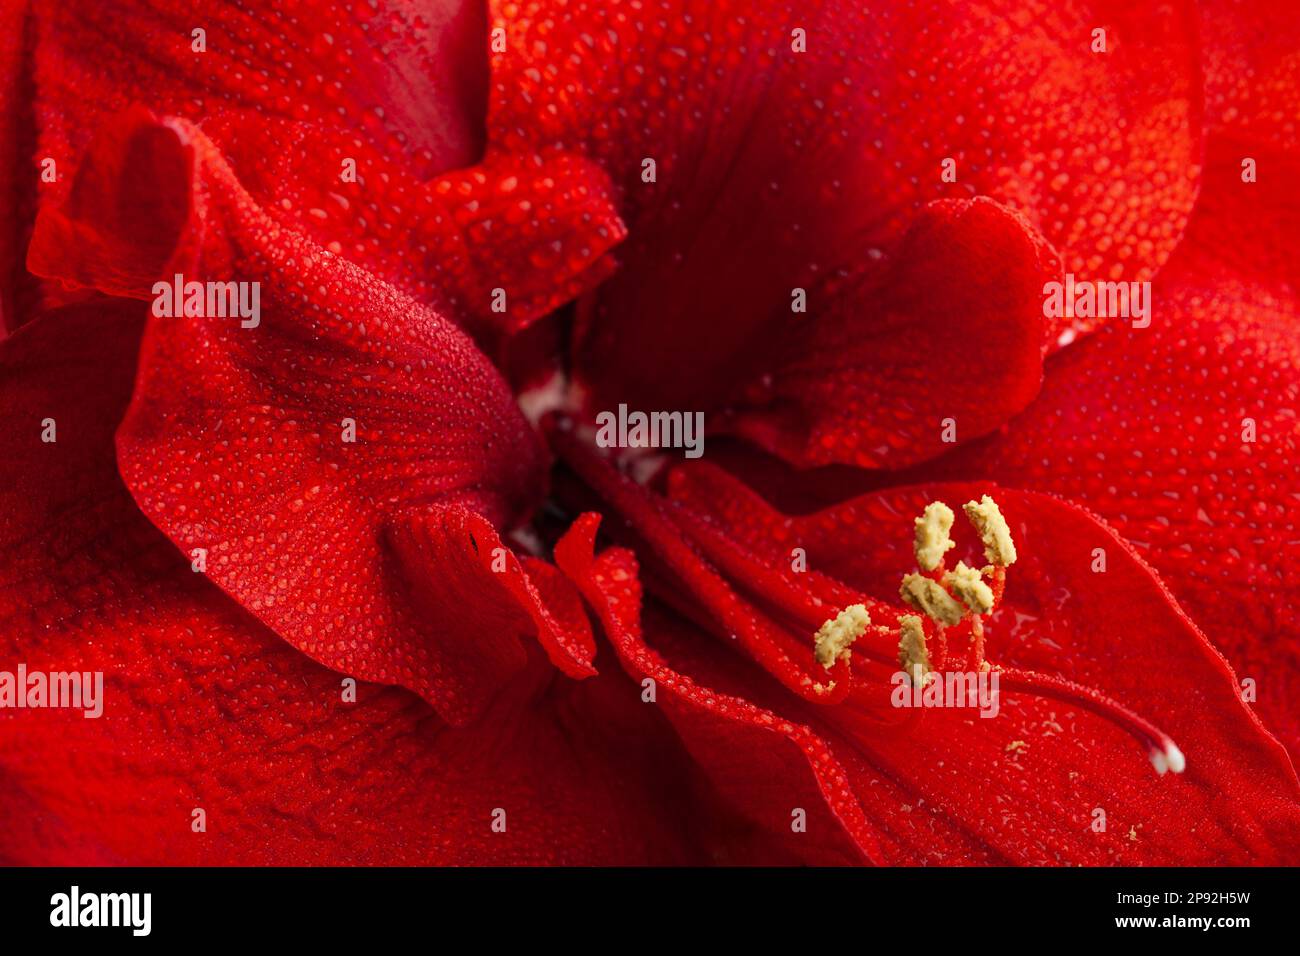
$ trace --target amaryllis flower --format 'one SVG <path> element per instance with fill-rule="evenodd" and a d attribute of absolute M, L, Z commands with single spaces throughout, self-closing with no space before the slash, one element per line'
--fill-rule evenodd
<path fill-rule="evenodd" d="M 35 3 L 10 7 L 3 31 L 6 227 L 0 246 L 6 340 L 0 346 L 0 673 L 103 672 L 103 716 L 31 702 L 0 708 L 0 860 L 24 863 L 1294 863 L 1300 855 L 1300 788 L 1285 746 L 1296 746 L 1297 363 L 1296 25 L 1230 3 L 1085 3 L 491 2 L 281 0 L 259 10 L 218 2 Z M 1152 284 L 1149 322 L 1045 310 L 1044 288 L 1064 278 Z M 629 409 L 704 424 L 703 459 L 600 432 Z M 989 708 L 925 705 L 924 695 L 998 680 Z M 255 288 L 256 310 L 226 307 Z"/>

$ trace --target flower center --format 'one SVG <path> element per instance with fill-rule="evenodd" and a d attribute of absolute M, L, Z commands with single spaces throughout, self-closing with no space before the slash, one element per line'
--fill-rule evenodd
<path fill-rule="evenodd" d="M 997 670 L 1002 690 L 1057 700 L 1100 716 L 1140 741 L 1158 772 L 1182 772 L 1186 759 L 1171 739 L 1157 727 L 1095 689 L 1055 676 L 990 663 L 985 658 L 985 619 L 1002 601 L 1008 569 L 1018 558 L 1008 524 L 991 497 L 966 503 L 962 509 L 981 539 L 989 565 L 979 570 L 960 562 L 950 570 L 945 563 L 955 513 L 943 502 L 932 502 L 916 520 L 914 550 L 919 571 L 904 575 L 899 596 L 917 615 L 869 597 L 828 576 L 812 570 L 796 572 L 757 557 L 707 518 L 681 503 L 660 496 L 623 473 L 577 432 L 572 419 L 559 412 L 545 415 L 540 423 L 554 451 L 589 490 L 625 520 L 609 528 L 627 537 L 641 559 L 646 588 L 712 634 L 738 647 L 791 691 L 821 706 L 854 702 L 877 708 L 880 700 L 870 692 L 886 685 L 900 667 L 915 682 L 926 682 L 956 661 L 962 648 L 966 670 Z"/>

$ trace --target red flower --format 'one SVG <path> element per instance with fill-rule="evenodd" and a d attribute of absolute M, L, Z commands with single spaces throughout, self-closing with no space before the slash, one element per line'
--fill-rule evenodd
<path fill-rule="evenodd" d="M 1296 268 L 1281 242 L 1296 233 L 1293 25 L 1256 23 L 1220 6 L 880 4 L 527 2 L 456 6 L 372 0 L 348 8 L 302 0 L 255 17 L 227 5 L 37 5 L 4 25 L 6 175 L 19 229 L 0 238 L 4 316 L 16 332 L 1 345 L 0 670 L 104 672 L 104 714 L 0 708 L 0 857 L 7 862 L 524 862 L 1225 863 L 1297 861 L 1300 786 L 1276 731 L 1294 747 L 1295 618 Z M 594 416 L 619 406 L 707 413 L 710 464 L 596 449 Z M 1109 281 L 1155 281 L 1151 326 L 1043 317 L 1043 285 L 1067 272 Z M 895 706 L 902 663 L 1002 681 L 999 714 Z M 257 316 L 161 315 L 147 304 L 175 278 L 259 284 Z M 942 508 L 914 536 L 913 520 L 932 502 L 976 503 L 950 557 Z"/>

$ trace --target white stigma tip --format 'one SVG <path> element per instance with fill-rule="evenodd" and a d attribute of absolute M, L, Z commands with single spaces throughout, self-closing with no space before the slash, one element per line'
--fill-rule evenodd
<path fill-rule="evenodd" d="M 1185 757 L 1179 748 L 1171 742 L 1163 749 L 1151 749 L 1150 754 L 1150 759 L 1157 773 L 1162 776 L 1169 770 L 1178 775 L 1185 771 L 1186 764 Z"/>
<path fill-rule="evenodd" d="M 1186 767 L 1186 760 L 1182 752 L 1174 743 L 1170 742 L 1167 746 L 1166 753 L 1169 767 L 1174 773 L 1179 774 L 1183 773 Z"/>

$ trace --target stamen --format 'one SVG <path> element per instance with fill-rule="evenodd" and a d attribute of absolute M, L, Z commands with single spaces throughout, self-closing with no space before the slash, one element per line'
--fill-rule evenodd
<path fill-rule="evenodd" d="M 969 633 L 968 668 L 985 672 L 992 667 L 984 658 L 984 618 L 1001 601 L 1006 583 L 1007 567 L 1018 559 L 1008 525 L 996 503 L 988 495 L 965 504 L 963 510 L 982 539 L 989 565 L 980 570 L 959 562 L 955 568 L 942 575 L 942 582 L 917 573 L 906 575 L 899 593 L 907 604 L 922 611 L 942 625 L 938 629 L 940 664 L 946 656 L 945 639 Z M 1157 774 L 1184 772 L 1186 764 L 1184 755 L 1170 737 L 1153 724 L 1095 690 L 1060 677 L 998 667 L 1002 688 L 1057 700 L 1090 711 L 1130 734 L 1142 743 Z M 935 501 L 916 522 L 915 551 L 920 568 L 932 572 L 941 566 L 944 553 L 951 545 L 946 536 L 952 521 L 944 521 L 945 506 Z M 905 670 L 923 679 L 931 666 L 921 618 L 909 615 L 900 617 L 899 661 Z M 964 614 L 963 603 L 973 614 Z"/>
<path fill-rule="evenodd" d="M 970 619 L 970 643 L 967 656 L 967 665 L 971 670 L 988 671 L 991 666 L 984 658 L 985 636 L 982 618 L 978 615 L 973 615 Z"/>
<path fill-rule="evenodd" d="M 918 566 L 925 571 L 933 571 L 940 565 L 946 552 L 956 546 L 949 536 L 955 517 L 953 512 L 944 502 L 936 501 L 926 506 L 922 515 L 915 520 L 915 536 L 914 551 Z"/>
<path fill-rule="evenodd" d="M 870 617 L 865 607 L 860 603 L 845 608 L 835 617 L 826 621 L 815 634 L 815 658 L 825 669 L 830 670 L 836 660 L 848 661 L 851 657 L 851 645 L 870 627 Z"/>
<path fill-rule="evenodd" d="M 946 666 L 947 641 L 969 634 L 968 667 L 985 671 L 983 617 L 1001 602 L 1009 565 L 1017 559 L 1007 522 L 988 495 L 963 507 L 981 537 L 991 566 L 980 571 L 960 563 L 939 581 L 920 573 L 907 574 L 899 591 L 905 602 L 938 622 L 935 647 L 928 647 L 923 618 L 905 614 L 810 571 L 792 576 L 732 541 L 726 534 L 682 505 L 665 500 L 622 474 L 573 432 L 572 420 L 552 413 L 541 420 L 552 447 L 588 489 L 597 493 L 624 519 L 623 530 L 632 534 L 658 558 L 642 570 L 658 595 L 717 636 L 739 643 L 763 668 L 804 699 L 827 705 L 878 699 L 859 685 L 873 667 L 894 668 L 887 644 L 874 639 L 899 634 L 897 661 L 918 681 Z M 1054 699 L 1099 715 L 1142 742 L 1157 773 L 1184 772 L 1187 760 L 1171 738 L 1146 720 L 1097 691 L 1059 677 L 999 667 L 1001 688 Z M 942 571 L 952 511 L 934 501 L 916 523 L 917 563 L 932 574 Z M 806 634 L 815 627 L 813 655 L 809 656 Z M 856 721 L 852 708 L 829 709 Z M 861 659 L 850 663 L 851 649 L 857 641 Z M 831 679 L 822 683 L 815 665 L 821 664 Z M 829 619 L 825 616 L 836 607 L 843 608 Z M 870 631 L 873 639 L 858 642 Z"/>
<path fill-rule="evenodd" d="M 917 573 L 905 575 L 900 591 L 900 596 L 910 606 L 925 613 L 935 621 L 948 625 L 955 625 L 960 621 L 964 613 L 961 605 L 938 583 Z"/>
<path fill-rule="evenodd" d="M 984 495 L 979 502 L 972 501 L 965 504 L 963 510 L 979 534 L 985 546 L 985 555 L 990 562 L 997 566 L 1008 566 L 1016 561 L 1017 556 L 1007 523 L 996 503 L 988 495 Z"/>
<path fill-rule="evenodd" d="M 922 619 L 913 615 L 904 615 L 900 620 L 899 662 L 903 670 L 912 677 L 914 685 L 920 683 L 931 670 Z"/>
<path fill-rule="evenodd" d="M 959 562 L 954 570 L 947 573 L 943 579 L 943 584 L 975 614 L 987 614 L 993 609 L 994 597 L 992 590 L 983 580 L 979 570 Z"/>

